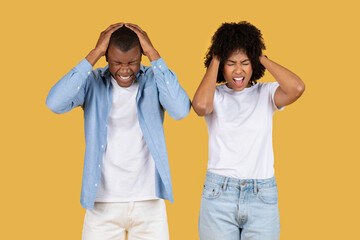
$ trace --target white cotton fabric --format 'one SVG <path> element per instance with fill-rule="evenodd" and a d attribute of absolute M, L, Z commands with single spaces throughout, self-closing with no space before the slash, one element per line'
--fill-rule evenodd
<path fill-rule="evenodd" d="M 139 85 L 135 80 L 131 86 L 126 88 L 120 87 L 114 78 L 111 78 L 111 84 L 113 96 L 113 101 L 108 119 L 107 132 L 107 146 L 103 156 L 103 163 L 101 175 L 101 179 L 97 195 L 96 202 L 124 202 L 157 199 L 155 192 L 155 163 L 150 153 L 144 138 L 139 124 L 136 101 L 136 97 Z"/>
<path fill-rule="evenodd" d="M 272 123 L 273 113 L 277 110 L 283 110 L 277 108 L 274 102 L 274 94 L 279 85 L 276 81 L 273 83 L 258 83 L 241 91 L 235 91 L 229 88 L 224 84 L 216 87 L 213 106 L 213 112 L 205 117 L 209 135 L 209 152 L 208 171 L 221 175 L 231 177 L 242 179 L 264 179 L 274 177 L 274 158 L 272 140 Z"/>
<path fill-rule="evenodd" d="M 155 199 L 157 200 L 140 201 L 121 203 L 95 202 L 94 209 L 92 210 L 86 210 L 84 221 L 82 239 L 85 240 L 98 240 L 109 239 L 126 240 L 124 239 L 133 240 L 153 239 L 160 240 L 169 240 L 169 233 L 167 220 L 166 207 L 163 199 Z"/>

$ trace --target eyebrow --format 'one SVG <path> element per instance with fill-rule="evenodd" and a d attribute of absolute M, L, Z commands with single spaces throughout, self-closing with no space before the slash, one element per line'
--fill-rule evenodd
<path fill-rule="evenodd" d="M 136 59 L 138 60 L 133 60 L 127 63 L 132 63 L 140 61 L 140 59 Z M 121 64 L 123 62 L 117 61 L 113 61 L 116 63 L 120 63 Z"/>
<path fill-rule="evenodd" d="M 236 61 L 230 60 L 228 58 L 227 62 L 228 61 L 232 63 L 236 63 Z M 249 59 L 246 59 L 240 62 L 243 63 L 247 61 L 249 61 Z"/>
<path fill-rule="evenodd" d="M 135 59 L 129 62 L 134 62 L 142 60 L 141 59 L 140 57 L 139 59 Z"/>

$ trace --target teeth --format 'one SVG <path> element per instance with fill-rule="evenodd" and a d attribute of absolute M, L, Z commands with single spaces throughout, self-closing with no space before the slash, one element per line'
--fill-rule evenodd
<path fill-rule="evenodd" d="M 130 78 L 131 76 L 131 75 L 127 77 L 120 76 L 120 78 L 126 80 Z"/>
<path fill-rule="evenodd" d="M 239 77 L 241 78 L 234 78 L 234 80 L 239 81 L 244 79 L 244 77 Z"/>

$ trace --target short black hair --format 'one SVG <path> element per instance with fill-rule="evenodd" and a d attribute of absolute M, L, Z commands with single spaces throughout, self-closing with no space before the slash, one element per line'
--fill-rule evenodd
<path fill-rule="evenodd" d="M 108 48 L 106 52 L 106 58 L 107 56 L 108 50 L 111 44 L 115 46 L 123 52 L 126 52 L 138 45 L 141 49 L 141 53 L 143 53 L 143 51 L 138 37 L 136 33 L 130 29 L 125 26 L 122 26 L 122 27 L 113 32 L 110 38 L 110 40 Z"/>
<path fill-rule="evenodd" d="M 251 24 L 245 21 L 242 21 L 238 23 L 223 23 L 217 30 L 212 38 L 211 45 L 209 48 L 205 58 L 205 67 L 208 68 L 212 59 L 212 56 L 215 55 L 220 59 L 220 65 L 218 74 L 217 79 L 217 83 L 221 83 L 226 82 L 223 75 L 222 71 L 225 61 L 230 57 L 232 53 L 239 50 L 245 52 L 249 58 L 253 69 L 253 73 L 249 84 L 253 84 L 264 75 L 265 68 L 260 62 L 259 58 L 262 54 L 262 50 L 266 49 L 260 30 Z"/>

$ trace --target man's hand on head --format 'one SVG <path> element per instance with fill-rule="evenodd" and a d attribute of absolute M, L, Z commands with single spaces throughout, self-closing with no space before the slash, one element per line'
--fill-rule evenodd
<path fill-rule="evenodd" d="M 129 23 L 126 23 L 125 26 L 130 29 L 136 33 L 138 37 L 142 48 L 144 53 L 149 59 L 151 61 L 158 60 L 160 57 L 159 53 L 156 50 L 153 46 L 146 32 L 141 29 L 138 25 Z"/>
<path fill-rule="evenodd" d="M 97 61 L 103 56 L 104 56 L 108 47 L 110 40 L 110 38 L 113 32 L 120 28 L 125 24 L 123 23 L 115 23 L 117 24 L 110 25 L 107 29 L 102 32 L 101 33 L 97 43 L 95 47 L 86 57 L 86 58 L 93 67 Z"/>

